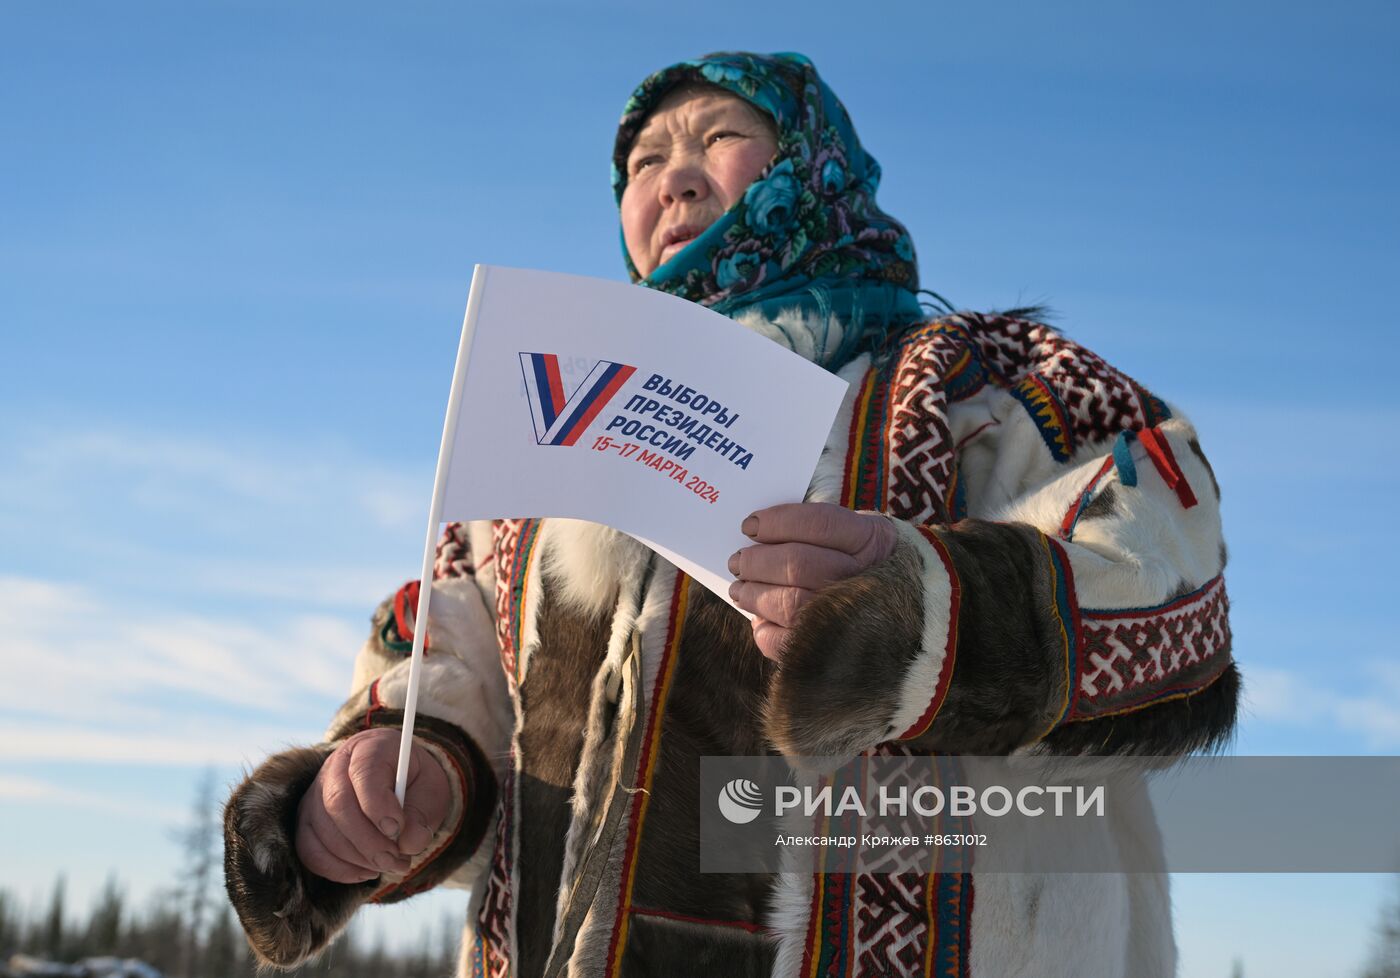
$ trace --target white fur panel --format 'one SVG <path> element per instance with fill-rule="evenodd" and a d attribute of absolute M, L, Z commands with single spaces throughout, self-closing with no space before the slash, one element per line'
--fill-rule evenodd
<path fill-rule="evenodd" d="M 807 938 L 814 892 L 814 878 L 811 868 L 811 856 L 799 847 L 784 847 L 779 857 L 779 871 L 774 874 L 770 892 L 771 900 L 766 921 L 767 926 L 776 937 L 778 946 L 772 973 L 773 978 L 802 978 L 801 966 L 807 947 Z M 797 810 L 790 810 L 778 818 L 777 827 L 782 834 L 810 834 L 812 823 Z M 820 786 L 820 778 L 809 772 L 791 768 L 791 783 L 800 789 L 814 790 Z"/>
<path fill-rule="evenodd" d="M 869 354 L 862 354 L 837 372 L 837 376 L 846 381 L 849 385 L 829 433 L 806 496 L 807 501 L 839 503 L 848 464 L 850 429 L 856 404 L 866 372 L 870 366 Z"/>
<path fill-rule="evenodd" d="M 495 635 L 492 615 L 478 585 L 470 578 L 454 578 L 434 582 L 429 604 L 430 634 L 435 652 L 455 656 L 483 675 L 501 675 L 499 653 Z M 387 655 L 381 650 L 377 637 L 372 635 L 357 655 L 353 670 L 352 696 L 364 690 L 373 680 L 396 667 L 402 661 L 398 655 Z M 416 608 L 410 608 L 407 617 L 408 627 L 413 627 Z M 504 681 L 501 677 L 498 688 L 505 690 Z"/>
<path fill-rule="evenodd" d="M 1004 392 L 992 386 L 985 386 L 969 397 L 948 404 L 948 422 L 950 434 L 956 446 L 965 447 L 990 430 L 999 426 L 1001 422 L 1000 408 Z"/>
<path fill-rule="evenodd" d="M 510 701 L 499 664 L 493 663 L 484 668 L 471 665 L 454 655 L 434 650 L 424 655 L 417 706 L 418 713 L 452 723 L 471 737 L 486 756 L 498 778 L 502 778 L 509 763 L 509 746 L 513 723 Z M 378 692 L 380 700 L 386 708 L 402 710 L 406 704 L 410 661 L 406 658 L 379 679 Z"/>
<path fill-rule="evenodd" d="M 1049 978 L 1171 978 L 1176 971 L 1167 875 L 1150 873 L 1026 873 L 989 871 L 975 874 L 970 956 L 971 974 Z M 1120 793 L 1125 803 L 1108 808 L 1103 831 L 1088 834 L 1066 824 L 1063 837 L 1055 840 L 1052 824 L 1042 827 L 1052 836 L 1038 835 L 1036 841 L 1008 838 L 993 856 L 997 867 L 1014 867 L 1030 861 L 1023 845 L 1050 845 L 1085 864 L 1149 866 L 1162 864 L 1161 838 L 1147 791 Z"/>
<path fill-rule="evenodd" d="M 1188 443 L 1196 435 L 1189 422 L 1178 416 L 1161 424 L 1158 429 L 1166 438 L 1172 453 L 1198 504 L 1187 509 L 1173 489 L 1165 482 L 1139 440 L 1131 443 L 1137 478 L 1136 487 L 1124 487 L 1114 473 L 1115 499 L 1119 508 L 1112 518 L 1080 522 L 1073 535 L 1074 543 L 1091 551 L 1144 566 L 1155 565 L 1173 577 L 1167 591 L 1159 596 L 1162 601 L 1184 583 L 1192 587 L 1205 583 L 1223 570 L 1221 555 L 1222 529 L 1218 502 L 1208 469 Z M 1134 607 L 1132 596 L 1111 590 L 1085 595 L 1081 587 L 1080 605 L 1095 608 Z"/>
<path fill-rule="evenodd" d="M 611 609 L 616 602 L 619 583 L 626 574 L 645 561 L 649 548 L 623 532 L 600 524 L 575 519 L 551 518 L 543 522 L 538 545 L 544 571 L 551 579 L 552 595 L 587 613 L 596 613 Z"/>
<path fill-rule="evenodd" d="M 744 327 L 775 342 L 814 363 L 823 365 L 835 355 L 844 336 L 844 326 L 834 317 L 826 317 L 814 312 L 805 312 L 799 308 L 783 311 L 770 320 L 754 310 L 734 318 Z"/>
<path fill-rule="evenodd" d="M 1139 440 L 1130 442 L 1137 475 L 1137 486 L 1123 486 L 1114 467 L 1100 484 L 1096 494 L 1111 486 L 1115 500 L 1113 515 L 1078 522 L 1066 547 L 1075 579 L 1078 603 L 1084 608 L 1101 609 L 1141 607 L 1163 603 L 1184 584 L 1195 588 L 1222 571 L 1220 510 L 1208 471 L 1188 443 L 1195 431 L 1186 420 L 1177 416 L 1159 426 L 1199 503 L 1187 510 L 1174 490 L 1167 486 Z M 1063 474 L 986 515 L 995 521 L 1028 523 L 1049 535 L 1056 535 L 1067 512 L 1074 507 L 1112 449 L 1111 440 L 1083 448 L 1072 462 L 1056 468 Z"/>
<path fill-rule="evenodd" d="M 921 568 L 920 579 L 923 595 L 923 631 L 920 651 L 906 673 L 899 691 L 898 703 L 885 738 L 907 730 L 925 713 L 936 690 L 946 657 L 952 609 L 952 583 L 941 558 L 930 543 L 908 521 L 892 520 L 899 534 L 898 547 L 913 549 Z"/>
<path fill-rule="evenodd" d="M 996 519 L 995 513 L 1061 473 L 1064 467 L 1055 463 L 1033 421 L 1020 402 L 1002 389 L 986 388 L 974 398 L 953 404 L 949 412 L 950 428 L 958 440 L 966 439 L 980 426 L 989 425 L 981 436 L 971 438 L 958 455 L 959 472 L 965 484 L 970 517 Z"/>
<path fill-rule="evenodd" d="M 775 873 L 767 925 L 777 938 L 778 944 L 772 975 L 776 978 L 799 978 L 804 953 L 813 897 L 813 877 L 811 872 L 793 872 Z"/>
<path fill-rule="evenodd" d="M 970 974 L 1009 978 L 1147 978 L 1123 971 L 1128 947 L 1133 938 L 1128 927 L 1126 874 L 1039 874 L 1007 872 L 975 874 L 971 921 Z M 1158 926 L 1170 926 L 1169 914 Z"/>
<path fill-rule="evenodd" d="M 473 579 L 462 577 L 434 582 L 429 607 L 429 633 L 435 651 L 448 652 L 470 663 L 499 663 L 499 656 L 491 612 L 479 588 Z"/>
<path fill-rule="evenodd" d="M 362 691 L 377 677 L 395 665 L 398 657 L 384 653 L 377 635 L 371 635 L 361 647 L 354 660 L 350 690 L 351 697 Z"/>

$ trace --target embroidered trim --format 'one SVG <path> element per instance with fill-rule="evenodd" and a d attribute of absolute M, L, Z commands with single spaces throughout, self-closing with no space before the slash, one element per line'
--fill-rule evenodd
<path fill-rule="evenodd" d="M 813 905 L 810 914 L 808 943 L 804 956 L 802 971 L 804 978 L 850 975 L 855 953 L 853 936 L 855 903 L 855 873 L 826 873 L 828 852 L 823 846 L 819 858 L 819 870 L 813 877 Z M 861 837 L 861 817 L 854 811 L 841 811 L 838 828 L 832 830 L 833 815 L 827 811 L 822 814 L 820 835 L 828 837 L 835 835 Z M 846 788 L 855 784 L 848 772 L 853 765 L 848 765 L 835 777 L 821 777 L 818 782 L 821 789 L 831 785 L 832 797 L 841 797 Z M 863 777 L 867 756 L 862 755 L 858 765 Z"/>
<path fill-rule="evenodd" d="M 493 525 L 493 544 L 498 560 L 496 599 L 496 630 L 503 665 L 512 693 L 518 687 L 521 652 L 521 638 L 525 622 L 524 605 L 535 546 L 542 520 L 538 519 L 497 520 Z"/>
<path fill-rule="evenodd" d="M 1032 743 L 1042 740 L 1065 720 L 1074 710 L 1078 695 L 1076 680 L 1083 644 L 1083 631 L 1082 616 L 1077 603 L 1072 567 L 1067 553 L 1059 542 L 1041 533 L 1040 540 L 1046 551 L 1052 591 L 1052 612 L 1063 652 L 1064 670 L 1064 681 L 1061 705 L 1056 715 L 1047 728 L 1034 739 Z"/>
<path fill-rule="evenodd" d="M 888 468 L 886 420 L 889 415 L 891 394 L 890 369 L 888 365 L 868 372 L 857 409 L 853 414 L 849 453 L 849 465 L 843 493 L 846 508 L 882 510 L 889 475 Z"/>
<path fill-rule="evenodd" d="M 485 962 L 485 953 L 484 940 L 480 932 L 476 930 L 470 954 L 469 975 L 473 978 L 482 978 L 486 975 Z"/>
<path fill-rule="evenodd" d="M 1165 403 L 1130 378 L 1125 378 L 1128 384 L 1138 399 L 1144 420 L 1144 427 L 1152 428 L 1173 417 L 1172 413 Z"/>
<path fill-rule="evenodd" d="M 1083 511 L 1092 499 L 1094 494 L 1104 479 L 1114 467 L 1114 457 L 1111 453 L 1104 461 L 1098 470 L 1085 487 L 1073 506 L 1067 511 L 1061 522 L 1058 536 L 1067 540 L 1072 539 L 1073 532 Z"/>
<path fill-rule="evenodd" d="M 866 468 L 866 454 L 864 450 L 867 442 L 871 408 L 880 371 L 870 369 L 866 374 L 853 411 L 847 447 L 847 463 L 841 495 L 842 505 L 853 510 L 862 508 L 858 489 L 862 481 L 862 475 Z"/>
<path fill-rule="evenodd" d="M 1071 717 L 1065 723 L 1082 722 L 1129 714 L 1147 706 L 1154 706 L 1166 702 L 1189 698 L 1204 692 L 1215 684 L 1225 673 L 1230 661 L 1226 659 L 1219 670 L 1202 685 L 1183 685 L 1166 689 L 1148 702 L 1102 713 L 1089 717 Z"/>
<path fill-rule="evenodd" d="M 489 873 L 481 907 L 478 912 L 472 963 L 473 967 L 472 978 L 507 978 L 511 973 L 509 956 L 514 925 L 512 892 L 507 868 L 512 862 L 514 771 L 513 765 L 507 768 L 500 793 L 500 814 Z"/>
<path fill-rule="evenodd" d="M 1158 607 L 1083 612 L 1083 657 L 1070 719 L 1086 719 L 1134 710 L 1206 686 L 1228 667 L 1231 636 L 1228 621 L 1228 600 L 1221 575 L 1190 593 Z"/>
<path fill-rule="evenodd" d="M 1033 373 L 1024 378 L 1010 389 L 1010 393 L 1025 407 L 1041 436 L 1053 459 L 1058 462 L 1068 461 L 1074 449 L 1074 438 L 1064 404 L 1041 375 Z"/>
<path fill-rule="evenodd" d="M 943 385 L 949 401 L 956 402 L 972 397 L 985 386 L 991 378 L 986 364 L 981 356 L 974 338 L 963 322 L 956 318 L 944 318 L 932 322 L 926 327 L 927 335 L 938 334 L 948 337 L 963 347 L 964 352 L 945 373 Z M 914 338 L 921 338 L 920 333 L 912 334 Z"/>
<path fill-rule="evenodd" d="M 362 723 L 362 730 L 372 729 L 374 714 L 384 708 L 378 688 L 381 679 L 377 678 L 370 684 L 367 695 L 368 705 Z"/>
<path fill-rule="evenodd" d="M 956 459 L 949 478 L 949 484 L 945 497 L 945 506 L 948 513 L 950 522 L 957 522 L 967 517 L 967 509 L 965 483 L 960 476 L 960 469 L 956 466 Z"/>
<path fill-rule="evenodd" d="M 466 576 L 474 576 L 475 572 L 470 548 L 467 522 L 449 522 L 436 546 L 433 574 L 434 580 Z"/>
<path fill-rule="evenodd" d="M 948 521 L 950 491 L 957 465 L 955 448 L 948 422 L 949 386 L 958 387 L 955 374 L 975 363 L 961 339 L 951 332 L 926 327 L 916 331 L 900 345 L 898 358 L 891 362 L 888 417 L 881 431 L 888 479 L 877 508 L 886 513 L 916 523 Z"/>
<path fill-rule="evenodd" d="M 925 899 L 928 933 L 925 939 L 924 975 L 942 978 L 967 978 L 970 971 L 970 944 L 973 897 L 972 852 L 968 850 L 949 872 L 928 873 L 927 894 Z M 933 759 L 939 782 L 960 784 L 964 779 L 956 758 L 937 756 Z M 968 833 L 974 830 L 972 818 L 951 816 L 940 812 L 934 832 L 947 834 Z"/>
<path fill-rule="evenodd" d="M 828 856 L 844 863 L 854 855 L 833 856 L 823 848 L 818 871 L 813 877 L 813 895 L 800 974 L 805 978 L 833 976 L 897 974 L 968 978 L 973 886 L 970 863 L 958 862 L 947 872 L 928 872 L 922 856 L 894 850 L 868 872 L 850 873 L 845 864 L 828 873 Z M 902 758 L 915 756 L 907 748 L 888 744 L 859 758 L 854 777 L 869 782 L 869 769 L 883 757 Z M 960 783 L 955 758 L 927 754 L 933 783 Z M 861 835 L 863 822 L 858 813 L 845 813 L 835 829 L 830 815 L 823 815 L 819 834 Z M 971 821 L 941 813 L 918 830 L 948 833 L 971 831 Z M 849 774 L 833 779 L 821 778 L 820 787 L 831 786 L 833 796 L 840 796 L 853 777 Z"/>
<path fill-rule="evenodd" d="M 1061 402 L 1072 442 L 1087 443 L 1112 436 L 1121 430 L 1153 426 L 1172 416 L 1165 404 L 1095 354 L 1069 340 L 1045 324 L 999 316 L 962 313 L 952 318 L 967 325 L 967 334 L 976 345 L 989 372 L 1019 383 L 1033 370 Z"/>

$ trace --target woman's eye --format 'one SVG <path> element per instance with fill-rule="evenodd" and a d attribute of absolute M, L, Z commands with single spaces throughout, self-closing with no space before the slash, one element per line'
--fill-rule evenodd
<path fill-rule="evenodd" d="M 743 134 L 733 131 L 721 131 L 711 135 L 708 142 L 712 145 L 716 142 L 727 137 L 739 137 Z"/>
<path fill-rule="evenodd" d="M 660 162 L 660 158 L 656 156 L 648 156 L 635 161 L 632 165 L 632 170 L 633 174 L 639 173 L 643 169 L 650 165 Z"/>

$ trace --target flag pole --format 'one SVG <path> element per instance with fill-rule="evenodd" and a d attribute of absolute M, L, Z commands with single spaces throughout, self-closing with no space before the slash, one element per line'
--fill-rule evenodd
<path fill-rule="evenodd" d="M 468 359 L 488 270 L 478 263 L 474 268 L 448 402 L 430 507 L 420 580 L 419 597 L 415 614 L 409 678 L 397 767 L 395 792 L 400 805 L 404 805 L 410 762 L 410 757 L 432 586 L 433 568 L 447 478 L 450 467 Z"/>

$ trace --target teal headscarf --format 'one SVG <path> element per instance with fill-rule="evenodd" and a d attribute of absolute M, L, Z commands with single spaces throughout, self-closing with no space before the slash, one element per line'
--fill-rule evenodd
<path fill-rule="evenodd" d="M 807 57 L 794 53 L 763 55 L 739 52 L 714 54 L 672 65 L 648 77 L 633 93 L 624 110 L 614 147 L 612 184 L 619 206 L 627 179 L 627 155 L 646 118 L 670 89 L 685 82 L 705 82 L 735 93 L 772 117 L 778 132 L 778 154 L 735 205 L 704 232 L 643 279 L 623 245 L 623 252 L 632 281 L 695 301 L 732 317 L 755 309 L 769 319 L 796 308 L 846 325 L 842 342 L 824 364 L 833 369 L 863 349 L 874 348 L 924 315 L 917 298 L 918 274 L 912 240 L 903 225 L 879 209 L 874 200 L 881 173 L 878 162 L 862 148 L 846 110 Z"/>

